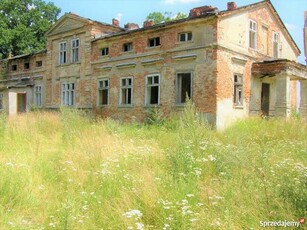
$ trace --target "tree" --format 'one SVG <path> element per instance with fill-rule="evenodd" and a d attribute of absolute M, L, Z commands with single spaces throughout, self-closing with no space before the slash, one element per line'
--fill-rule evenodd
<path fill-rule="evenodd" d="M 174 20 L 182 19 L 187 17 L 187 15 L 181 12 L 179 12 L 173 17 L 171 17 L 172 13 L 170 12 L 163 12 L 165 13 L 157 12 L 152 12 L 151 14 L 150 12 L 146 19 L 149 20 L 153 20 L 155 24 L 160 24 L 158 23 L 166 22 Z"/>
<path fill-rule="evenodd" d="M 46 3 L 42 0 L 0 0 L 0 59 L 7 58 L 10 52 L 13 56 L 41 50 L 45 48 L 46 42 L 44 35 L 45 33 L 57 19 L 57 17 L 61 10 L 52 3 Z"/>

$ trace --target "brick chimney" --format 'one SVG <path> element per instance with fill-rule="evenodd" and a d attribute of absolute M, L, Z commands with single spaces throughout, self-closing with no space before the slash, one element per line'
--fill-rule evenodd
<path fill-rule="evenodd" d="M 228 2 L 227 5 L 227 10 L 233 10 L 237 9 L 237 5 L 236 2 Z"/>
<path fill-rule="evenodd" d="M 154 21 L 152 20 L 146 20 L 145 22 L 144 20 L 143 27 L 145 28 L 150 27 L 154 25 Z"/>
<path fill-rule="evenodd" d="M 132 30 L 139 29 L 139 25 L 135 23 L 128 23 L 124 25 L 124 28 L 127 30 Z"/>
<path fill-rule="evenodd" d="M 206 6 L 208 5 L 204 6 L 203 6 L 191 9 L 189 15 L 189 17 L 195 17 L 209 13 L 214 12 L 219 10 L 217 8 L 212 6 Z"/>
<path fill-rule="evenodd" d="M 119 20 L 114 18 L 112 20 L 112 25 L 115 26 L 119 27 Z"/>

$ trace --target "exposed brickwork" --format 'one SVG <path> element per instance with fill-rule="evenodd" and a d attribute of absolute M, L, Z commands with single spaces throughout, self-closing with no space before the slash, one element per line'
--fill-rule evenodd
<path fill-rule="evenodd" d="M 180 113 L 183 109 L 183 104 L 177 103 L 178 92 L 177 73 L 191 73 L 191 91 L 192 99 L 201 115 L 219 128 L 225 127 L 234 120 L 248 115 L 250 111 L 259 112 L 261 108 L 261 86 L 263 82 L 270 84 L 271 93 L 270 110 L 274 112 L 274 107 L 278 90 L 276 86 L 277 73 L 290 71 L 290 100 L 293 108 L 296 104 L 296 80 L 300 78 L 307 72 L 306 67 L 287 60 L 277 59 L 279 61 L 261 62 L 273 56 L 272 39 L 273 32 L 279 32 L 283 49 L 280 53 L 280 58 L 294 60 L 297 55 L 297 50 L 273 12 L 269 2 L 263 2 L 244 8 L 238 8 L 234 2 L 228 2 L 228 11 L 219 12 L 217 8 L 210 6 L 197 7 L 190 11 L 190 18 L 173 22 L 155 25 L 151 21 L 144 22 L 144 28 L 139 28 L 137 24 L 129 23 L 125 25 L 125 30 L 119 27 L 119 21 L 114 18 L 111 25 L 82 18 L 73 14 L 67 14 L 57 22 L 47 34 L 47 52 L 10 59 L 0 63 L 0 78 L 17 78 L 20 82 L 22 77 L 41 75 L 41 79 L 34 80 L 35 84 L 42 84 L 44 88 L 44 108 L 59 108 L 62 102 L 62 84 L 74 84 L 74 108 L 92 109 L 97 115 L 128 121 L 144 121 L 147 115 L 147 111 L 152 107 L 145 105 L 146 91 L 146 75 L 156 74 L 160 76 L 159 103 L 158 107 L 165 116 L 174 113 Z M 129 77 L 133 79 L 132 98 L 132 104 L 127 106 L 120 105 L 121 78 Z M 98 84 L 100 79 L 109 79 L 109 101 L 108 105 L 99 106 Z M 242 105 L 234 105 L 234 75 L 241 75 L 243 80 Z M 248 48 L 249 18 L 257 22 L 257 49 Z M 73 39 L 80 39 L 80 60 L 74 63 L 71 62 L 72 51 L 71 47 Z M 31 67 L 40 57 L 45 65 L 39 70 L 32 69 L 19 71 L 28 58 Z M 67 43 L 67 62 L 59 65 L 59 45 L 62 41 Z M 17 72 L 6 71 L 15 62 L 17 66 Z M 267 39 L 261 31 L 262 25 L 268 29 Z M 0 84 L 0 90 L 9 84 L 3 80 Z M 265 39 L 267 43 L 267 52 L 265 52 L 264 44 Z"/>

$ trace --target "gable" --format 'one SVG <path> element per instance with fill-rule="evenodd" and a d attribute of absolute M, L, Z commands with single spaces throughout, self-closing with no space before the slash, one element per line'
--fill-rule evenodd
<path fill-rule="evenodd" d="M 88 20 L 82 18 L 71 14 L 66 14 L 62 17 L 47 31 L 46 36 L 50 36 L 58 34 L 63 33 L 74 30 L 79 29 L 85 26 L 88 22 Z"/>
<path fill-rule="evenodd" d="M 264 1 L 245 6 L 236 8 L 237 9 L 232 10 L 222 11 L 221 14 L 222 18 L 226 18 L 239 14 L 247 14 L 250 19 L 254 19 L 257 21 L 262 20 L 264 21 L 269 20 L 274 23 L 274 27 L 279 29 L 279 30 L 283 35 L 283 36 L 287 42 L 288 46 L 292 48 L 293 54 L 294 52 L 296 56 L 299 56 L 301 52 L 294 40 L 281 19 L 278 14 L 271 2 L 267 0 Z M 263 23 L 261 24 L 265 24 L 267 23 Z"/>

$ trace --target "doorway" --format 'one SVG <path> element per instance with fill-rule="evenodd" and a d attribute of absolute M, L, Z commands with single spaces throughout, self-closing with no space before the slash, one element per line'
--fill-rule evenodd
<path fill-rule="evenodd" d="M 26 93 L 17 93 L 17 113 L 21 113 L 26 112 Z"/>
<path fill-rule="evenodd" d="M 269 116 L 270 102 L 270 84 L 266 83 L 262 83 L 261 100 L 261 110 L 263 115 L 268 116 Z"/>

